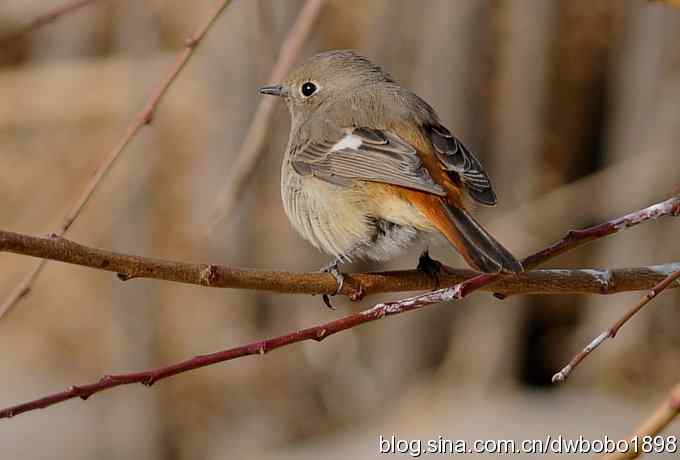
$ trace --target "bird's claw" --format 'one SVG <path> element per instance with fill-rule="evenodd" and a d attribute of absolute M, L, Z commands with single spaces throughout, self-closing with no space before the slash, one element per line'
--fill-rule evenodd
<path fill-rule="evenodd" d="M 344 285 L 344 275 L 339 271 L 338 266 L 338 261 L 336 260 L 327 266 L 323 267 L 320 271 L 331 274 L 335 278 L 337 285 L 336 291 L 331 295 L 334 296 L 341 292 Z M 330 301 L 330 296 L 327 294 L 323 294 L 322 297 L 324 303 L 329 309 L 334 310 L 336 309 Z"/>
<path fill-rule="evenodd" d="M 322 299 L 324 303 L 328 308 L 332 310 L 336 310 L 336 306 L 335 308 L 330 301 L 330 298 L 328 294 L 323 294 L 322 297 Z"/>
<path fill-rule="evenodd" d="M 433 290 L 439 289 L 440 284 L 440 280 L 441 272 L 443 265 L 442 263 L 436 260 L 432 259 L 429 255 L 429 251 L 425 250 L 420 256 L 418 262 L 417 269 L 425 274 L 432 280 L 434 285 Z"/>

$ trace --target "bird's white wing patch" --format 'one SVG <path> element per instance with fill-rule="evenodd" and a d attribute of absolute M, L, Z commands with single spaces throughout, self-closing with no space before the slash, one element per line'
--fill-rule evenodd
<path fill-rule="evenodd" d="M 354 150 L 358 149 L 361 145 L 363 141 L 359 136 L 352 134 L 348 134 L 343 137 L 331 147 L 331 152 L 338 151 L 346 149 L 350 149 Z"/>

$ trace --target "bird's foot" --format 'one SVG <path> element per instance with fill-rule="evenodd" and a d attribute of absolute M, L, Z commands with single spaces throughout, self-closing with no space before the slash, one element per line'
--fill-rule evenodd
<path fill-rule="evenodd" d="M 335 293 L 332 294 L 332 296 L 339 294 L 342 290 L 344 283 L 344 275 L 340 271 L 338 267 L 341 260 L 337 259 L 320 269 L 320 271 L 331 274 L 335 279 L 337 283 L 337 287 Z M 325 305 L 332 310 L 335 310 L 335 307 L 331 304 L 329 294 L 323 294 L 322 298 Z"/>
<path fill-rule="evenodd" d="M 433 282 L 433 290 L 439 289 L 440 284 L 440 279 L 442 270 L 444 266 L 441 262 L 433 259 L 429 256 L 429 251 L 425 250 L 420 256 L 418 262 L 417 269 L 427 275 Z"/>

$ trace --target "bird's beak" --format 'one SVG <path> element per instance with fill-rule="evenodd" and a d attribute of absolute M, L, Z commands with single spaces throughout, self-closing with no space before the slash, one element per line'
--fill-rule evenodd
<path fill-rule="evenodd" d="M 258 91 L 260 94 L 277 96 L 281 97 L 282 96 L 286 96 L 288 93 L 286 88 L 282 85 L 274 85 L 270 86 L 264 86 L 259 88 Z"/>

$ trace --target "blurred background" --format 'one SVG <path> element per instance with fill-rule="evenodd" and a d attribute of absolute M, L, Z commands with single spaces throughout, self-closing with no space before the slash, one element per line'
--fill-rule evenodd
<path fill-rule="evenodd" d="M 596 438 L 625 436 L 654 409 L 680 375 L 680 291 L 668 291 L 624 328 L 620 335 L 584 362 L 565 385 L 552 386 L 549 379 L 575 352 L 634 304 L 640 293 L 605 296 L 523 296 L 500 301 L 487 294 L 356 328 L 318 343 L 296 344 L 260 358 L 247 358 L 177 376 L 148 389 L 127 386 L 0 423 L 0 456 L 4 458 L 137 459 L 252 458 L 372 458 L 377 456 L 379 435 L 405 438 L 527 439 L 555 436 Z M 562 236 L 568 229 L 597 223 L 669 197 L 680 186 L 680 9 L 640 0 L 559 1 L 555 0 L 329 0 L 300 60 L 327 48 L 356 48 L 434 105 L 444 121 L 485 163 L 501 199 L 497 208 L 475 210 L 481 221 L 516 255 L 525 256 Z M 237 209 L 210 234 L 212 212 L 259 100 L 255 89 L 266 82 L 282 40 L 303 4 L 298 0 L 235 0 L 215 25 L 162 104 L 155 119 L 125 151 L 67 236 L 77 242 L 123 252 L 182 260 L 290 270 L 314 271 L 327 260 L 291 230 L 279 200 L 279 170 L 289 125 L 287 109 L 279 105 L 264 156 Z M 55 229 L 102 159 L 122 135 L 125 126 L 169 68 L 185 40 L 215 4 L 213 0 L 119 0 L 92 5 L 0 48 L 0 229 L 43 235 Z M 336 313 L 322 307 L 321 298 L 202 288 L 143 279 L 122 283 L 110 273 L 50 262 L 29 296 L 0 321 L 0 406 L 5 407 L 112 373 L 145 369 L 324 322 L 391 297 L 374 295 L 358 305 L 338 297 Z M 678 222 L 666 218 L 603 240 L 553 261 L 553 267 L 621 267 L 679 262 Z M 0 37 L 64 1 L 6 0 L 0 3 Z M 35 259 L 0 254 L 0 297 L 4 298 L 32 268 Z M 385 266 L 355 264 L 347 270 L 413 268 L 418 257 L 415 251 Z M 457 267 L 464 263 L 444 245 L 432 250 L 434 257 Z M 666 432 L 680 434 L 678 422 Z"/>

